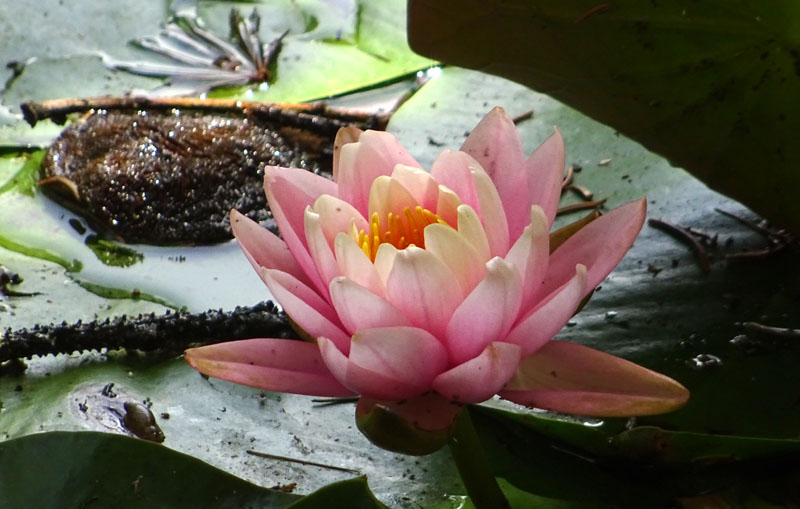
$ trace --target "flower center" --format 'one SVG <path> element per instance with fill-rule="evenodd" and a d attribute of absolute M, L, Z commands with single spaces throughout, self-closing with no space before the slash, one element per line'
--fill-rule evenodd
<path fill-rule="evenodd" d="M 434 213 L 417 205 L 415 208 L 405 207 L 401 214 L 388 213 L 384 224 L 376 211 L 371 215 L 368 233 L 363 230 L 357 233 L 357 244 L 374 263 L 378 248 L 383 243 L 390 243 L 398 249 L 404 249 L 412 245 L 417 247 L 424 248 L 424 227 L 436 223 L 447 224 L 444 220 Z"/>

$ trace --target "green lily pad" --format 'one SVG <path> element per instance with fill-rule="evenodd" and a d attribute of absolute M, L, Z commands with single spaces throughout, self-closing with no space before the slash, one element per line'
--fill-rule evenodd
<path fill-rule="evenodd" d="M 92 432 L 54 432 L 35 434 L 0 443 L 0 460 L 4 466 L 0 474 L 0 504 L 4 507 L 82 507 L 91 504 L 124 508 L 159 507 L 249 507 L 280 508 L 289 506 L 298 496 L 258 487 L 186 455 L 146 441 L 113 434 Z"/>
<path fill-rule="evenodd" d="M 766 216 L 800 233 L 800 203 L 795 196 L 800 183 L 800 148 L 794 140 L 800 126 L 800 41 L 797 34 L 800 21 L 800 5 L 790 0 L 767 3 L 749 0 L 730 4 L 713 1 L 646 2 L 627 0 L 604 3 L 582 0 L 553 3 L 514 1 L 409 1 L 409 37 L 413 50 L 441 61 L 507 77 L 548 94 L 631 137 L 699 177 L 710 186 L 733 197 Z"/>

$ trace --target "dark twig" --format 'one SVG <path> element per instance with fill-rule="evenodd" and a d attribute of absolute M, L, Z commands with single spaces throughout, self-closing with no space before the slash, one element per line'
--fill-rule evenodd
<path fill-rule="evenodd" d="M 785 338 L 800 338 L 800 329 L 784 328 L 768 326 L 755 322 L 745 322 L 741 325 L 746 329 L 750 331 L 767 335 Z"/>
<path fill-rule="evenodd" d="M 152 314 L 129 318 L 124 315 L 111 319 L 84 323 L 80 321 L 70 324 L 63 322 L 59 325 L 37 325 L 29 329 L 12 330 L 8 328 L 0 337 L 0 363 L 12 360 L 44 355 L 106 349 L 111 350 L 123 348 L 145 351 L 161 351 L 179 353 L 191 345 L 258 337 L 295 337 L 284 314 L 270 301 L 249 307 L 238 307 L 231 311 L 212 310 L 201 313 L 191 313 L 183 311 L 171 312 L 161 315 Z"/>
<path fill-rule="evenodd" d="M 778 253 L 784 250 L 789 245 L 786 243 L 778 242 L 769 247 L 760 250 L 748 251 L 744 251 L 733 253 L 729 253 L 724 256 L 727 261 L 734 262 L 761 259 Z"/>
<path fill-rule="evenodd" d="M 604 197 L 603 199 L 579 203 L 572 204 L 559 208 L 556 215 L 561 215 L 577 211 L 597 208 L 601 206 L 607 201 Z"/>
<path fill-rule="evenodd" d="M 26 102 L 21 105 L 21 110 L 26 121 L 33 127 L 40 120 L 51 118 L 58 123 L 64 123 L 68 114 L 99 110 L 163 110 L 182 109 L 207 112 L 226 112 L 253 115 L 263 120 L 278 122 L 282 125 L 302 128 L 311 125 L 317 126 L 330 124 L 330 130 L 334 135 L 340 127 L 355 124 L 364 129 L 383 129 L 388 121 L 388 115 L 373 115 L 362 112 L 331 108 L 321 102 L 301 104 L 275 103 L 209 98 L 177 97 L 178 98 L 130 96 L 117 97 L 106 96 L 90 98 L 71 98 L 50 100 L 41 102 Z"/>
<path fill-rule="evenodd" d="M 534 113 L 534 110 L 529 110 L 512 118 L 512 122 L 516 125 L 520 123 L 533 117 Z"/>
<path fill-rule="evenodd" d="M 252 450 L 246 450 L 246 453 L 254 456 L 299 464 L 308 466 L 312 466 L 360 475 L 362 475 L 360 471 L 353 469 L 331 465 L 299 459 L 265 453 Z"/>
<path fill-rule="evenodd" d="M 735 220 L 750 229 L 766 237 L 770 244 L 768 247 L 759 250 L 730 253 L 725 256 L 726 260 L 734 262 L 765 258 L 780 252 L 784 250 L 794 240 L 791 234 L 785 230 L 772 230 L 745 218 L 715 207 L 715 211 Z"/>
<path fill-rule="evenodd" d="M 587 188 L 583 186 L 576 184 L 572 183 L 566 187 L 567 190 L 571 190 L 580 197 L 585 200 L 592 200 L 593 196 L 593 192 Z"/>
<path fill-rule="evenodd" d="M 669 234 L 678 240 L 690 246 L 694 252 L 702 270 L 705 272 L 710 272 L 710 259 L 706 250 L 697 240 L 685 227 L 664 221 L 659 219 L 652 218 L 647 221 L 650 226 L 665 232 Z"/>
<path fill-rule="evenodd" d="M 719 208 L 714 208 L 715 211 L 737 221 L 738 222 L 754 231 L 763 235 L 769 239 L 775 235 L 776 233 L 748 219 L 744 218 L 732 213 Z"/>

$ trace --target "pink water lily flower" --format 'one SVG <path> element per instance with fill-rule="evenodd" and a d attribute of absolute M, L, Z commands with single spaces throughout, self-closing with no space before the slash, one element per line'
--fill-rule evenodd
<path fill-rule="evenodd" d="M 526 159 L 514 123 L 501 108 L 495 108 L 476 126 L 459 151 L 442 151 L 427 173 L 390 133 L 345 128 L 336 137 L 332 181 L 300 169 L 271 167 L 266 170 L 265 190 L 282 239 L 233 210 L 231 217 L 233 231 L 243 251 L 284 311 L 313 341 L 262 338 L 219 344 L 188 350 L 185 357 L 194 368 L 211 376 L 267 390 L 328 397 L 357 395 L 370 402 L 406 402 L 406 408 L 424 407 L 482 402 L 496 394 L 519 404 L 584 415 L 611 416 L 643 415 L 671 411 L 686 402 L 689 392 L 674 380 L 617 357 L 578 344 L 552 340 L 584 300 L 619 262 L 643 226 L 646 204 L 643 199 L 620 206 L 583 227 L 551 253 L 549 232 L 557 209 L 565 161 L 563 140 L 557 130 Z"/>

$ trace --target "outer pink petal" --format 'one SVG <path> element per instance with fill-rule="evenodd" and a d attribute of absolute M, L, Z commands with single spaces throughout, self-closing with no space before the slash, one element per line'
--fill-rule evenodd
<path fill-rule="evenodd" d="M 261 276 L 276 299 L 294 322 L 304 331 L 311 336 L 316 338 L 322 336 L 330 338 L 346 354 L 349 350 L 349 336 L 344 331 L 334 309 L 313 290 L 289 274 L 276 270 L 262 269 Z"/>
<path fill-rule="evenodd" d="M 416 326 L 425 329 L 440 338 L 444 338 L 445 329 L 454 310 L 463 299 L 463 294 L 456 278 L 450 269 L 432 253 L 416 247 L 410 247 L 397 252 L 392 269 L 386 282 L 386 297 L 393 304 Z"/>
<path fill-rule="evenodd" d="M 539 349 L 550 340 L 559 332 L 577 309 L 585 293 L 587 274 L 584 266 L 578 264 L 574 277 L 563 286 L 555 291 L 544 299 L 511 330 L 504 340 L 519 345 L 522 349 L 522 355 L 527 356 Z"/>
<path fill-rule="evenodd" d="M 462 145 L 461 150 L 469 154 L 476 159 L 488 174 L 496 186 L 504 207 L 509 226 L 510 240 L 515 240 L 521 233 L 524 226 L 526 225 L 531 204 L 528 197 L 528 177 L 524 168 L 524 156 L 520 139 L 514 123 L 502 108 L 496 107 L 481 120 Z"/>
<path fill-rule="evenodd" d="M 526 199 L 529 205 L 539 205 L 544 211 L 547 218 L 548 231 L 552 224 L 557 211 L 560 195 L 565 166 L 565 151 L 563 139 L 558 129 L 554 129 L 554 133 L 549 137 L 533 152 L 524 165 L 528 180 L 528 195 Z M 520 228 L 509 219 L 509 230 L 515 232 Z"/>
<path fill-rule="evenodd" d="M 646 202 L 643 198 L 616 208 L 587 225 L 572 236 L 551 255 L 549 269 L 540 295 L 546 295 L 562 285 L 570 278 L 577 264 L 586 265 L 588 272 L 586 294 L 592 291 L 620 261 L 632 245 L 644 222 L 646 211 Z"/>
<path fill-rule="evenodd" d="M 508 252 L 504 259 L 515 266 L 522 278 L 523 292 L 522 303 L 520 308 L 523 313 L 531 308 L 534 299 L 540 292 L 543 280 L 547 271 L 549 260 L 549 230 L 546 217 L 539 206 L 535 205 L 531 207 L 530 214 L 531 221 Z"/>
<path fill-rule="evenodd" d="M 334 253 L 342 274 L 357 283 L 379 296 L 384 296 L 384 285 L 375 265 L 366 255 L 362 249 L 358 246 L 354 240 L 344 233 L 339 233 L 334 242 Z"/>
<path fill-rule="evenodd" d="M 354 392 L 359 393 L 347 385 L 348 358 L 337 346 L 333 341 L 328 338 L 322 336 L 317 338 L 317 343 L 320 354 L 327 368 L 335 379 L 341 384 Z"/>
<path fill-rule="evenodd" d="M 357 143 L 350 143 L 343 146 L 339 153 L 337 173 L 336 178 L 339 189 L 339 197 L 350 203 L 366 217 L 368 214 L 369 194 L 372 183 L 377 177 L 384 175 L 389 176 L 397 164 L 402 164 L 419 167 L 419 165 L 391 134 L 386 132 L 368 130 L 361 134 Z"/>
<path fill-rule="evenodd" d="M 450 400 L 462 403 L 477 403 L 487 400 L 500 391 L 516 371 L 520 360 L 520 348 L 512 344 L 500 342 L 494 342 L 487 345 L 480 355 L 437 376 L 432 383 L 434 390 Z"/>
<path fill-rule="evenodd" d="M 284 241 L 271 232 L 237 211 L 232 209 L 230 219 L 233 233 L 248 260 L 257 272 L 262 267 L 280 270 L 290 274 L 305 284 L 311 284 L 305 273 L 296 262 Z"/>
<path fill-rule="evenodd" d="M 459 364 L 475 357 L 491 342 L 503 339 L 517 316 L 522 294 L 519 275 L 513 266 L 499 258 L 494 258 L 486 264 L 488 270 L 485 277 L 458 307 L 449 321 L 446 332 L 446 343 L 452 364 Z"/>
<path fill-rule="evenodd" d="M 349 359 L 347 385 L 357 390 L 360 394 L 377 399 L 398 400 L 418 396 L 430 390 L 431 381 L 447 368 L 447 352 L 439 340 L 426 331 L 413 327 L 386 327 L 362 330 L 353 335 Z M 380 379 L 375 378 L 374 374 L 380 374 Z"/>
<path fill-rule="evenodd" d="M 304 221 L 305 209 L 313 204 L 319 196 L 315 189 L 305 189 L 297 182 L 289 179 L 297 177 L 297 173 L 284 168 L 268 167 L 265 171 L 265 188 L 269 205 L 284 240 L 292 255 L 319 293 L 323 295 L 327 294 L 327 284 L 322 281 L 309 254 L 304 231 Z M 329 183 L 335 193 L 335 183 L 314 175 L 318 179 Z M 303 174 L 311 174 L 304 170 L 295 170 Z M 316 187 L 323 187 L 318 182 Z"/>
<path fill-rule="evenodd" d="M 628 361 L 582 345 L 560 341 L 552 341 L 532 355 L 523 360 L 518 371 L 500 395 L 505 398 L 520 404 L 580 415 L 612 417 L 620 417 L 657 414 L 672 411 L 682 406 L 688 400 L 689 392 L 676 381 Z"/>
<path fill-rule="evenodd" d="M 187 350 L 185 356 L 188 363 L 195 369 L 207 375 L 233 382 L 271 391 L 330 397 L 348 396 L 353 394 L 336 380 L 327 369 L 316 344 L 301 341 L 267 338 L 259 338 L 211 345 Z"/>
<path fill-rule="evenodd" d="M 352 334 L 359 330 L 379 327 L 410 326 L 411 324 L 398 309 L 386 300 L 360 285 L 345 277 L 339 277 L 332 281 L 330 287 L 332 302 L 340 319 L 347 330 Z"/>

